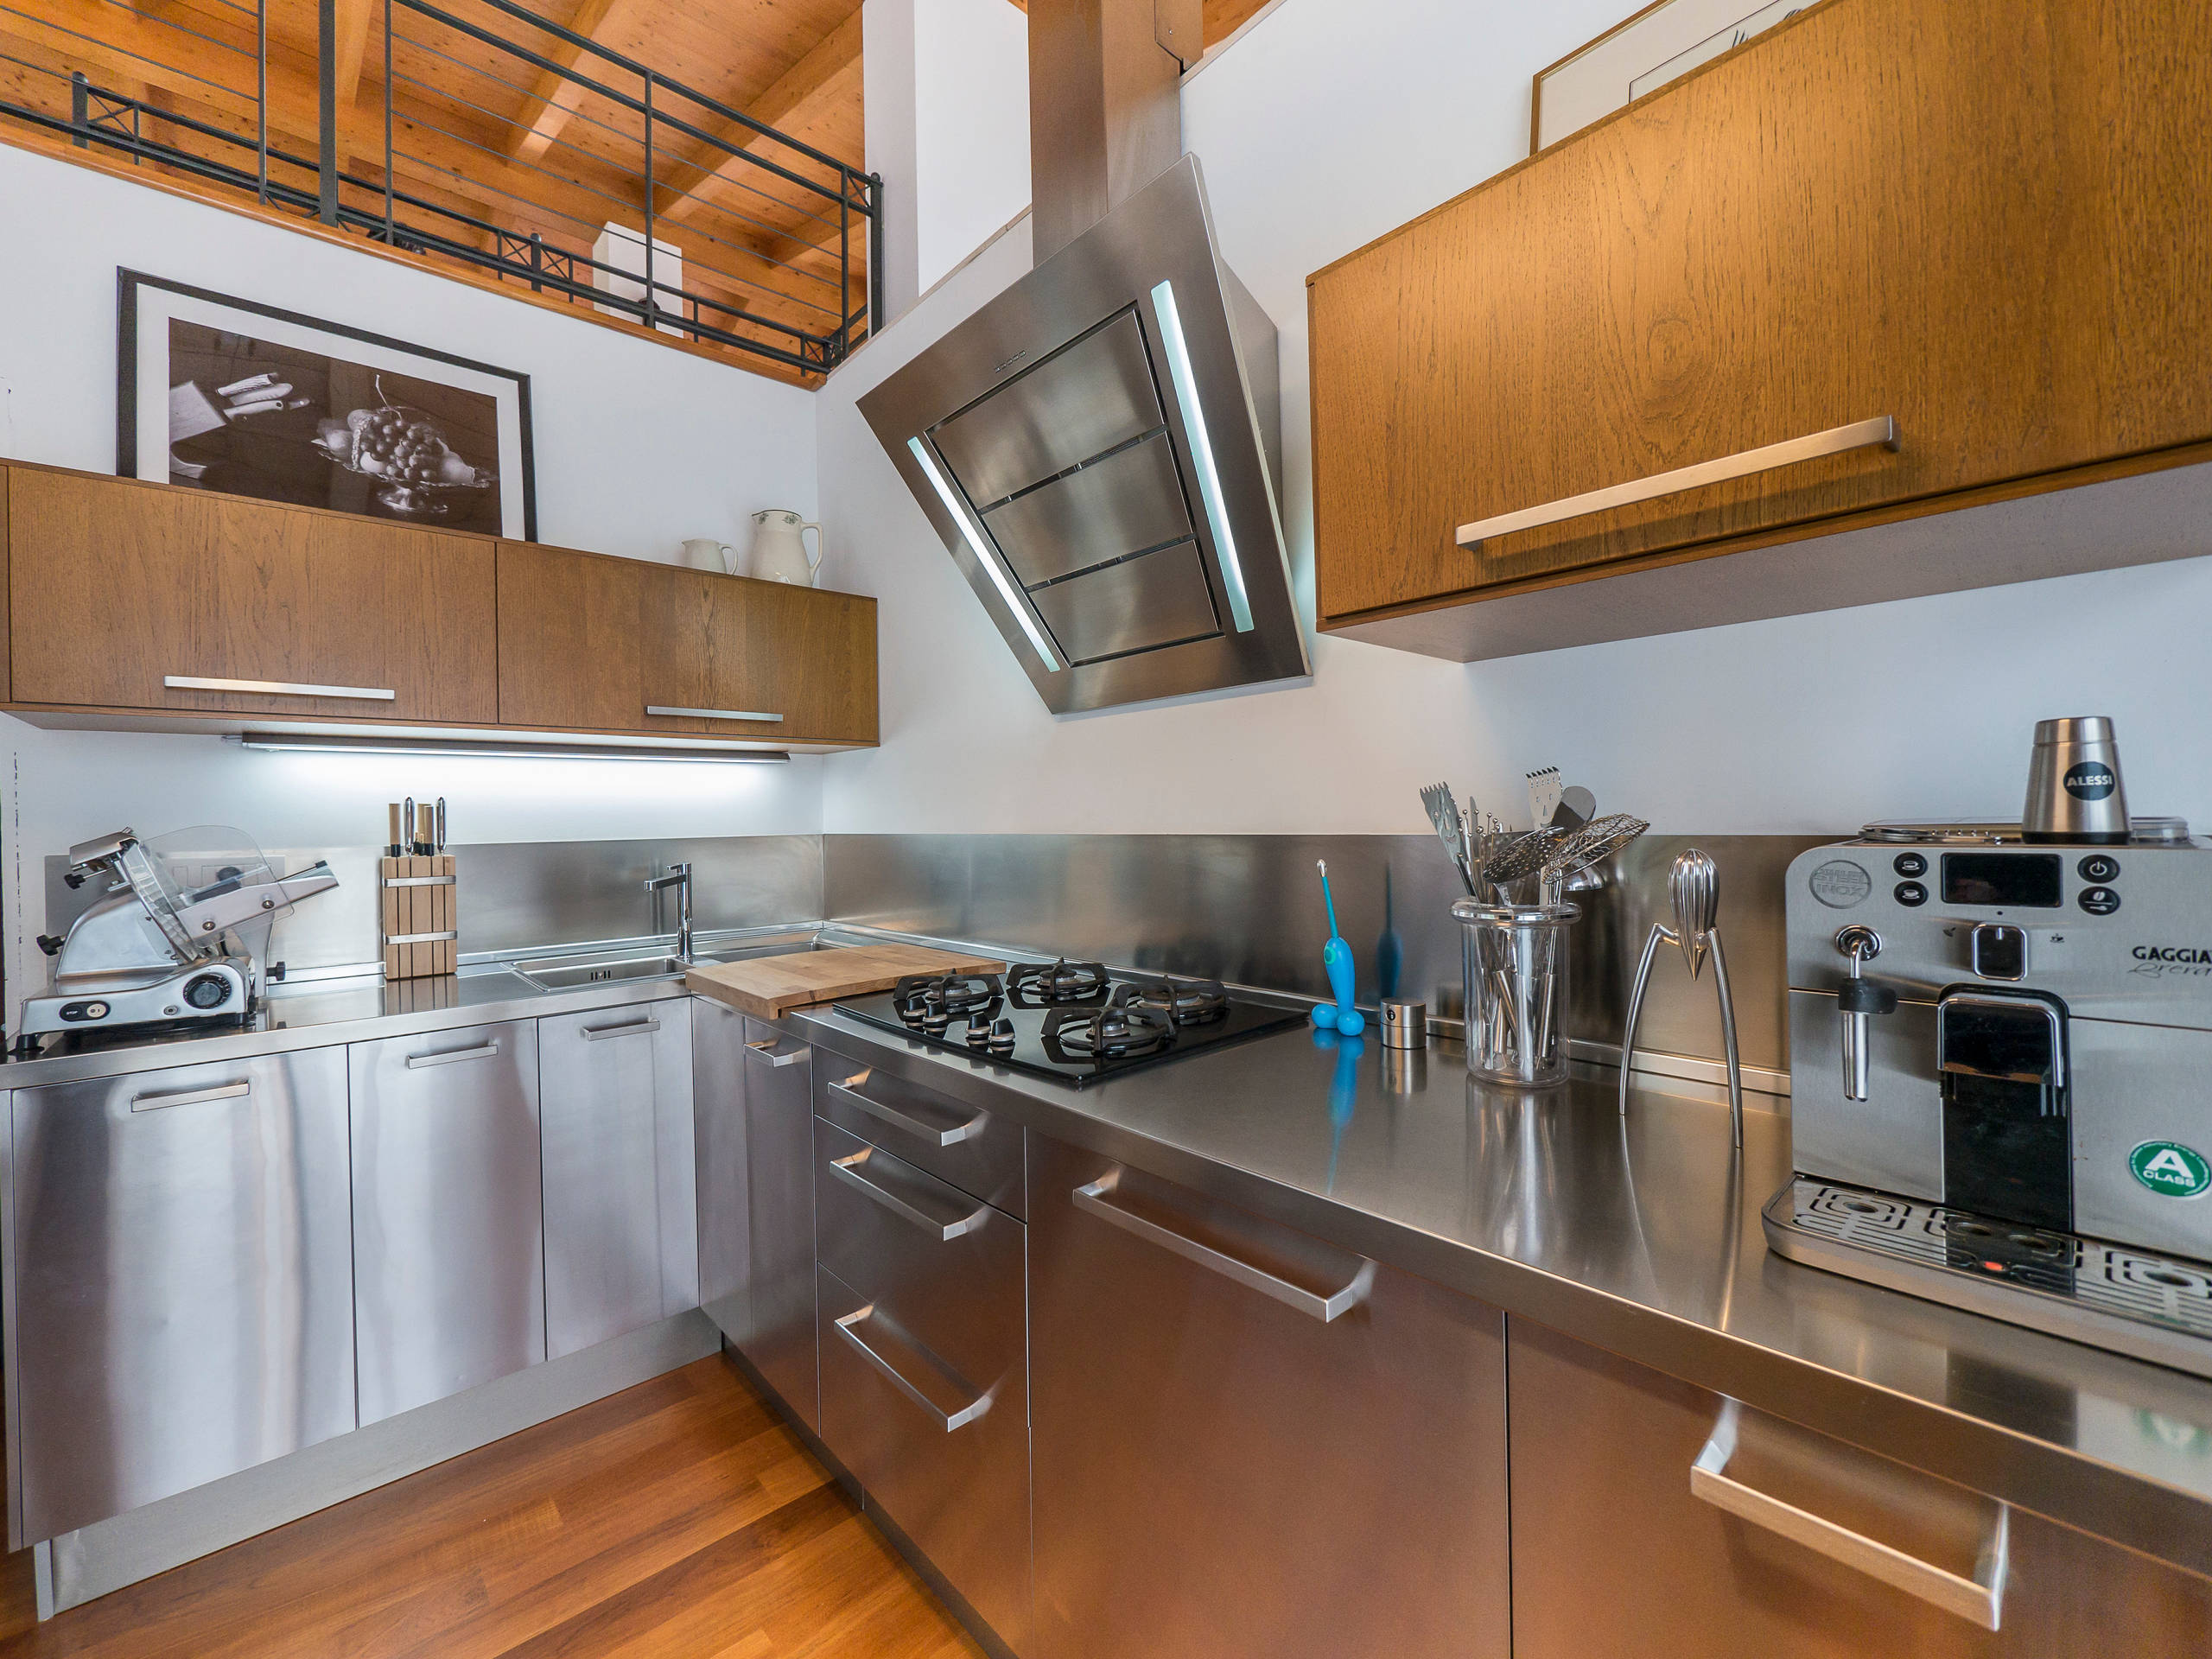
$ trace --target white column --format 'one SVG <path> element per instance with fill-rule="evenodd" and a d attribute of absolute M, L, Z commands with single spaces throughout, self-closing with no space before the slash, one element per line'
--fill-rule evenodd
<path fill-rule="evenodd" d="M 1008 0 L 863 0 L 863 41 L 866 166 L 886 181 L 886 321 L 893 321 L 921 295 L 1023 210 L 1029 199 L 1027 19 Z"/>

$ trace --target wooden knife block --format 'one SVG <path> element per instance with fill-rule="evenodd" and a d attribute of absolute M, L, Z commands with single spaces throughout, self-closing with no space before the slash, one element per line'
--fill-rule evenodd
<path fill-rule="evenodd" d="M 451 854 L 431 855 L 385 856 L 379 860 L 380 932 L 385 976 L 389 982 L 454 974 L 457 968 L 457 938 L 455 860 Z"/>

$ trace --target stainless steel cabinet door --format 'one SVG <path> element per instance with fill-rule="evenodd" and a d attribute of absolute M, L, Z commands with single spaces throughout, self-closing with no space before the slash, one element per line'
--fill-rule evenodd
<path fill-rule="evenodd" d="M 745 1051 L 748 1243 L 752 1279 L 750 1331 L 738 1346 L 795 1414 L 818 1433 L 820 1422 L 816 1329 L 815 1230 L 810 1050 L 808 1046 L 782 1035 L 772 1026 L 747 1020 Z"/>
<path fill-rule="evenodd" d="M 681 999 L 539 1020 L 538 1027 L 545 1249 L 546 1332 L 549 1357 L 575 1352 L 696 1306 L 699 1299 L 690 1004 Z"/>
<path fill-rule="evenodd" d="M 14 1318 L 10 1359 L 17 1376 L 23 1543 L 48 1538 L 351 1430 L 355 1426 L 344 1052 L 336 1048 L 18 1090 L 13 1095 Z"/>
<path fill-rule="evenodd" d="M 1045 1659 L 1126 1659 L 1126 1656 L 1503 1659 L 1510 1648 L 1503 1317 L 1497 1310 L 1031 1134 L 1031 1358 L 1037 1651 Z"/>
<path fill-rule="evenodd" d="M 1868 1655 L 1911 1655 L 1916 1659 L 2046 1659 L 2212 1653 L 2212 1585 L 2016 1509 L 2004 1521 L 2007 1559 L 1993 1632 L 1974 1620 L 1992 1602 L 1971 1592 L 1999 1522 L 1994 1501 L 1922 1472 L 1730 1405 L 1720 1397 L 1517 1319 L 1510 1330 L 1514 1627 L 1516 1659 L 1579 1659 L 1611 1653 L 1654 1659 L 1860 1659 Z"/>
<path fill-rule="evenodd" d="M 350 1046 L 355 1295 L 360 1421 L 365 1425 L 540 1363 L 546 1356 L 536 1025 L 527 1020 L 393 1039 Z"/>
<path fill-rule="evenodd" d="M 751 1332 L 751 1254 L 745 1100 L 747 1039 L 745 1017 L 726 1005 L 705 997 L 692 998 L 695 1149 L 697 1168 L 696 1205 L 699 1236 L 700 1303 L 725 1336 L 742 1349 L 749 1344 Z"/>

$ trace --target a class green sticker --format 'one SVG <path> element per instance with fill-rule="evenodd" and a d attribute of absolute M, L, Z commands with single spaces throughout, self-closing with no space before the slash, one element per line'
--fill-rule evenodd
<path fill-rule="evenodd" d="M 2194 1198 L 2212 1188 L 2212 1163 L 2193 1148 L 2172 1141 L 2144 1141 L 2131 1151 L 2128 1161 L 2132 1173 L 2140 1185 L 2163 1196 L 2183 1198 Z"/>

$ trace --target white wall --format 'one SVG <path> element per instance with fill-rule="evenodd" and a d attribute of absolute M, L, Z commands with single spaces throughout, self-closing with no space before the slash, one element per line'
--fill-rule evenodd
<path fill-rule="evenodd" d="M 0 145 L 0 215 L 8 255 L 0 264 L 0 455 L 105 472 L 115 465 L 116 268 L 123 265 L 473 357 L 531 376 L 539 535 L 552 543 L 645 558 L 673 558 L 681 538 L 707 535 L 742 546 L 749 512 L 772 505 L 813 515 L 817 497 L 812 394 L 747 372 L 281 228 Z M 246 753 L 208 737 L 43 732 L 0 716 L 1 782 L 10 997 L 25 983 L 22 942 L 43 925 L 40 860 L 126 823 L 149 833 L 208 822 L 237 823 L 272 849 L 380 842 L 385 801 L 407 794 L 452 798 L 455 841 L 813 832 L 820 828 L 820 760 L 805 757 L 784 768 L 277 756 Z M 823 581 L 840 586 L 834 547 Z"/>
<path fill-rule="evenodd" d="M 2036 718 L 2095 711 L 2117 717 L 2134 807 L 2212 823 L 2212 722 L 2201 718 L 2200 641 L 2212 607 L 2211 559 L 1460 666 L 1324 636 L 1311 685 L 1068 719 L 1047 715 L 855 408 L 857 397 L 1029 266 L 1024 225 L 838 372 L 818 398 L 823 505 L 834 543 L 853 550 L 850 585 L 881 596 L 885 747 L 827 763 L 823 817 L 829 831 L 1423 832 L 1417 785 L 1443 777 L 1526 816 L 1523 771 L 1556 763 L 1612 810 L 1635 810 L 1666 832 L 1755 833 L 1845 830 L 1871 817 L 2017 812 Z M 1286 0 L 1185 83 L 1185 143 L 1201 156 L 1224 254 L 1279 324 L 1284 397 L 1286 525 L 1309 618 L 1312 531 L 1305 278 L 1313 270 L 1525 156 L 1530 75 L 1619 19 L 1621 0 L 1563 0 L 1539 8 L 1493 0 L 1398 0 L 1352 9 L 1332 0 Z"/>

